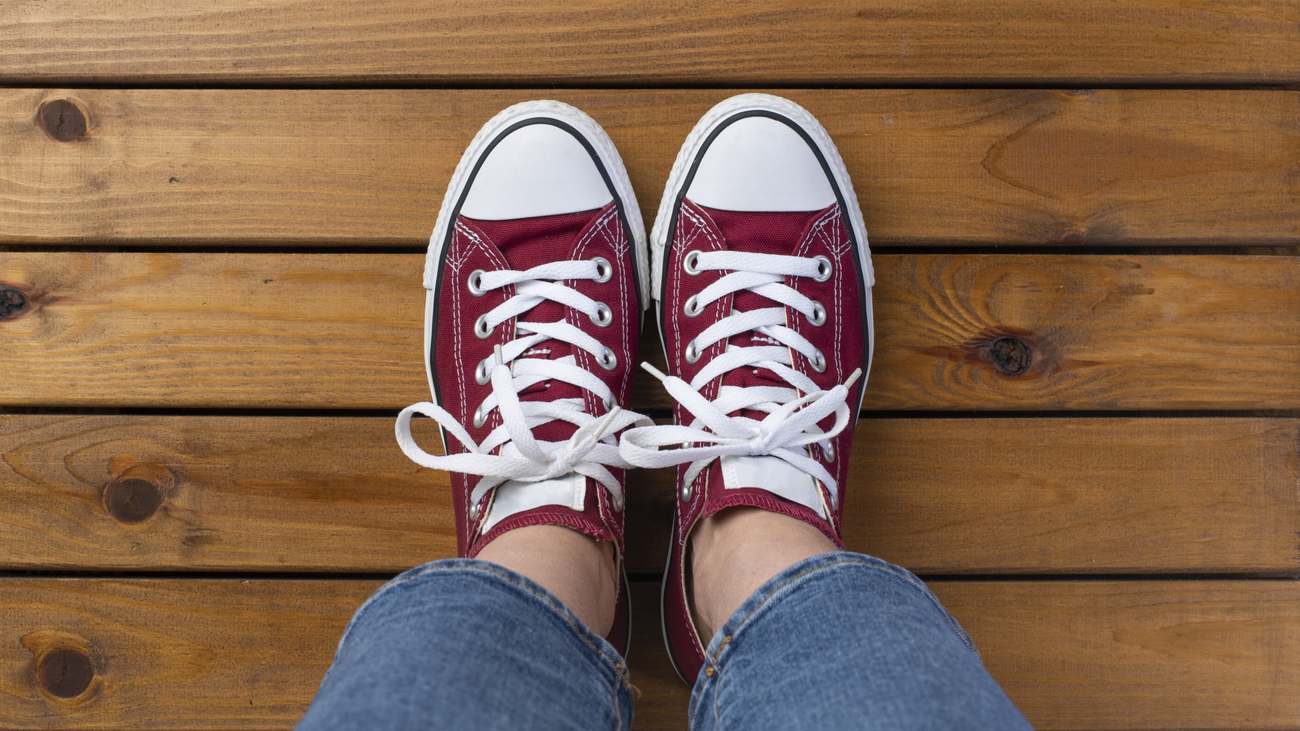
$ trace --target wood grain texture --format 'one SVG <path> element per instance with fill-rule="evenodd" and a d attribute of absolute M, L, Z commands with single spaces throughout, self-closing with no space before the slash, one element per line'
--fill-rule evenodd
<path fill-rule="evenodd" d="M 283 580 L 49 579 L 0 579 L 0 612 L 8 619 L 0 630 L 0 695 L 6 699 L 5 728 L 284 728 L 292 725 L 314 693 L 348 616 L 375 586 L 376 582 Z M 972 635 L 992 673 L 1037 727 L 1111 729 L 1288 727 L 1300 713 L 1300 583 L 1293 581 L 935 582 L 931 586 Z M 668 667 L 658 635 L 653 584 L 635 587 L 631 677 L 642 693 L 637 708 L 637 728 L 682 728 L 689 693 Z M 85 692 L 67 701 L 47 693 L 35 678 L 40 659 L 63 648 L 85 657 L 94 673 Z"/>
<path fill-rule="evenodd" d="M 349 616 L 380 582 L 335 581 L 143 580 L 128 581 L 63 579 L 31 580 L 11 578 L 0 581 L 0 615 L 5 616 L 0 664 L 1 725 L 6 728 L 198 729 L 291 727 L 313 696 Z M 51 694 L 39 683 L 36 668 L 47 653 L 67 648 L 89 659 L 96 675 L 84 692 L 66 700 Z"/>
<path fill-rule="evenodd" d="M 931 583 L 942 602 L 970 633 L 991 673 L 1037 727 L 1082 729 L 1197 728 L 1291 728 L 1300 714 L 1300 582 L 1291 580 L 1271 582 L 1103 582 Z"/>
<path fill-rule="evenodd" d="M 1300 496 L 1297 485 L 1300 420 L 1223 418 L 953 419 L 874 418 L 858 423 L 844 532 L 849 547 L 883 557 L 922 573 L 1300 572 Z M 447 473 L 420 469 L 399 454 L 388 418 L 310 417 L 40 416 L 0 416 L 0 568 L 105 570 L 394 571 L 456 553 Z M 661 569 L 673 507 L 672 470 L 637 470 L 628 482 L 627 559 L 631 572 L 653 572 Z M 421 436 L 438 452 L 435 430 L 426 425 Z"/>
<path fill-rule="evenodd" d="M 1300 42 L 1295 33 L 1300 11 L 1292 0 L 1159 0 L 1051 2 L 1020 1 L 917 3 L 900 0 L 765 0 L 747 3 L 654 1 L 629 4 L 606 0 L 475 3 L 386 0 L 362 5 L 309 3 L 298 0 L 144 1 L 112 0 L 89 7 L 74 0 L 48 0 L 38 3 L 7 2 L 0 28 L 0 82 L 256 82 L 594 83 L 849 83 L 1154 82 L 1279 83 L 1300 80 Z"/>
<path fill-rule="evenodd" d="M 983 255 L 877 255 L 876 303 L 877 349 L 866 406 L 875 409 L 1283 409 L 1300 407 L 1300 258 L 1263 256 L 1063 256 Z M 148 254 L 143 253 L 0 253 L 0 280 L 25 292 L 29 307 L 0 325 L 6 347 L 0 354 L 0 405 L 263 407 L 400 407 L 427 397 L 421 343 L 424 290 L 419 286 L 422 258 L 415 255 Z M 1013 377 L 1000 371 L 995 343 L 1008 337 L 1026 346 L 1031 361 L 1026 371 Z M 645 377 L 637 381 L 632 408 L 663 407 L 667 397 Z M 662 357 L 647 333 L 642 358 Z"/>
<path fill-rule="evenodd" d="M 35 244 L 348 245 L 423 246 L 452 170 L 477 128 L 500 108 L 525 99 L 551 96 L 582 107 L 606 127 L 624 157 L 643 212 L 652 217 L 677 150 L 701 113 L 732 92 L 721 90 L 216 90 L 13 89 L 0 91 L 0 243 Z M 854 178 L 872 240 L 876 245 L 1111 244 L 1294 245 L 1300 241 L 1300 94 L 1294 91 L 1128 90 L 1093 91 L 928 89 L 924 90 L 780 90 L 815 113 L 833 135 Z"/>

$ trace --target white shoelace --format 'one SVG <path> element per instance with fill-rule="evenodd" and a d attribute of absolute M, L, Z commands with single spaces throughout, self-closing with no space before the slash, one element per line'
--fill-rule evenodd
<path fill-rule="evenodd" d="M 619 408 L 609 387 L 593 373 L 577 366 L 572 355 L 553 360 L 527 357 L 548 340 L 560 341 L 592 354 L 603 368 L 616 368 L 616 354 L 582 329 L 562 320 L 544 323 L 519 320 L 515 324 L 515 339 L 495 348 L 494 356 L 475 365 L 474 376 L 481 385 L 490 381 L 493 390 L 473 412 L 475 427 L 483 425 L 494 408 L 500 411 L 502 423 L 476 444 L 465 428 L 449 412 L 430 401 L 405 407 L 394 425 L 398 444 L 408 458 L 425 467 L 482 476 L 470 494 L 471 510 L 476 513 L 485 493 L 507 481 L 538 482 L 576 473 L 593 479 L 608 491 L 616 507 L 623 504 L 623 490 L 609 468 L 626 468 L 631 466 L 620 456 L 616 434 L 629 426 L 653 424 L 647 417 Z M 546 301 L 556 302 L 584 314 L 598 325 L 608 325 L 613 314 L 607 306 L 560 282 L 568 280 L 608 281 L 611 275 L 610 262 L 600 257 L 591 260 L 553 262 L 522 271 L 472 271 L 467 284 L 474 295 L 513 285 L 515 294 L 480 317 L 475 324 L 476 334 L 487 338 L 496 327 Z M 599 419 L 586 411 L 581 397 L 544 401 L 520 401 L 519 393 L 547 380 L 567 383 L 595 394 L 609 411 Z M 429 454 L 417 445 L 410 431 L 411 417 L 417 413 L 431 418 L 468 451 L 440 456 Z M 537 440 L 532 430 L 556 420 L 570 423 L 578 428 L 566 442 Z"/>
<path fill-rule="evenodd" d="M 621 453 L 630 464 L 655 469 L 689 462 L 683 485 L 691 485 L 698 474 L 713 461 L 724 456 L 773 456 L 807 473 L 826 486 L 833 506 L 838 504 L 837 483 L 828 471 L 808 454 L 807 447 L 815 444 L 828 457 L 833 455 L 831 440 L 845 429 L 851 416 L 847 400 L 851 388 L 862 372 L 856 369 L 845 383 L 824 391 L 810 378 L 793 367 L 796 352 L 820 372 L 826 368 L 826 358 L 810 341 L 786 325 L 786 306 L 796 310 L 816 326 L 826 322 L 824 306 L 782 282 L 789 276 L 826 280 L 832 275 L 830 259 L 725 251 L 689 252 L 684 259 L 687 274 L 713 270 L 729 272 L 683 303 L 686 316 L 693 316 L 721 298 L 746 290 L 763 296 L 781 306 L 734 312 L 716 321 L 685 346 L 683 357 L 693 363 L 713 344 L 750 331 L 775 344 L 740 347 L 732 344 L 706 364 L 689 383 L 675 376 L 668 376 L 646 363 L 641 365 L 664 384 L 670 395 L 695 417 L 690 424 L 636 427 L 622 434 Z M 699 393 L 711 381 L 733 370 L 746 367 L 769 369 L 789 386 L 722 386 L 712 402 Z M 824 432 L 817 423 L 834 413 L 833 426 Z M 767 413 L 761 420 L 733 412 L 752 410 Z"/>

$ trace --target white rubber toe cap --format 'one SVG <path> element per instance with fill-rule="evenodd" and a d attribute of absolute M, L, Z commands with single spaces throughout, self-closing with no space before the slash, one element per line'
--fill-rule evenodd
<path fill-rule="evenodd" d="M 732 122 L 721 130 L 704 151 L 686 194 L 689 199 L 702 206 L 733 211 L 813 211 L 823 209 L 836 201 L 834 190 L 810 143 L 788 124 L 766 116 L 750 116 Z"/>
<path fill-rule="evenodd" d="M 561 214 L 600 208 L 609 203 L 613 197 L 590 153 L 572 133 L 554 124 L 539 122 L 517 127 L 506 133 L 486 155 L 471 183 L 459 213 L 468 217 L 485 220 L 503 220 Z"/>

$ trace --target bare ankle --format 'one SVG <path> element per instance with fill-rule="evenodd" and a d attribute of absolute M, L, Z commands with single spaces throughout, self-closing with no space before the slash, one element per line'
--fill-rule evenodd
<path fill-rule="evenodd" d="M 612 543 L 596 541 L 575 531 L 552 525 L 537 525 L 512 530 L 493 540 L 478 555 L 479 559 L 493 562 L 525 576 L 547 589 L 577 615 L 591 631 L 600 636 L 606 636 L 613 625 L 618 584 Z"/>
<path fill-rule="evenodd" d="M 758 587 L 790 566 L 809 557 L 836 550 L 836 546 L 817 529 L 795 518 L 755 508 L 744 507 L 724 511 L 699 522 L 691 537 L 691 585 L 696 623 L 705 642 Z"/>

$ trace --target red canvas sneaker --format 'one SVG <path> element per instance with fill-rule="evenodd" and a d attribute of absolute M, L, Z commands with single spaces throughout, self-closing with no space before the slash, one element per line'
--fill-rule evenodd
<path fill-rule="evenodd" d="M 491 540 L 517 527 L 545 524 L 566 527 L 614 545 L 618 571 L 622 575 L 625 461 L 619 455 L 617 435 L 629 426 L 651 423 L 645 417 L 618 408 L 627 399 L 648 279 L 644 229 L 624 166 L 611 140 L 595 121 L 577 109 L 551 100 L 512 105 L 488 122 L 474 138 L 454 172 L 430 242 L 424 277 L 426 290 L 425 355 L 433 400 L 403 409 L 396 423 L 397 441 L 407 456 L 423 466 L 452 472 L 460 556 L 475 557 Z M 412 439 L 409 422 L 417 412 L 437 421 L 447 455 L 428 455 Z M 609 640 L 623 653 L 629 633 L 625 576 Z"/>
<path fill-rule="evenodd" d="M 815 526 L 840 547 L 844 488 L 851 437 L 870 363 L 873 337 L 871 295 L 873 276 L 862 215 L 843 162 L 824 128 L 805 110 L 787 99 L 744 93 L 710 109 L 689 135 L 674 165 L 652 234 L 652 277 L 669 377 L 648 366 L 675 400 L 675 425 L 632 428 L 623 434 L 622 456 L 644 468 L 678 465 L 677 507 L 662 596 L 665 641 L 678 673 L 690 684 L 704 662 L 704 650 L 690 610 L 686 558 L 691 532 L 700 520 L 731 507 L 748 506 L 785 514 Z"/>

